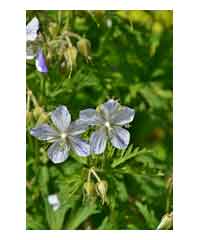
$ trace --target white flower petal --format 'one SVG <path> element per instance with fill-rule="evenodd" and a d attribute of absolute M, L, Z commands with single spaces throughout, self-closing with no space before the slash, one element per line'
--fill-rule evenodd
<path fill-rule="evenodd" d="M 91 152 L 92 152 L 96 154 L 100 154 L 104 152 L 106 147 L 107 139 L 108 138 L 107 135 L 105 127 L 101 127 L 101 128 L 92 133 L 91 138 L 90 136 L 90 140 Z"/>
<path fill-rule="evenodd" d="M 90 155 L 90 146 L 87 142 L 83 140 L 79 137 L 75 136 L 77 137 L 69 137 L 70 145 L 73 150 L 76 154 L 80 156 L 85 157 Z"/>
<path fill-rule="evenodd" d="M 39 139 L 40 140 L 50 140 L 54 139 L 58 137 L 58 133 L 52 128 L 47 124 L 42 124 L 38 126 L 39 127 L 33 128 L 31 129 L 30 132 L 31 135 Z"/>
<path fill-rule="evenodd" d="M 95 109 L 94 109 L 88 108 L 90 109 L 87 109 L 80 111 L 80 115 L 79 116 L 80 120 L 88 124 L 89 125 L 94 125 L 99 124 L 103 121 L 102 120 L 98 113 L 97 113 Z"/>
<path fill-rule="evenodd" d="M 111 142 L 113 146 L 119 149 L 123 149 L 127 147 L 129 143 L 130 139 L 130 134 L 127 130 L 117 126 L 113 127 L 109 132 L 109 135 Z"/>
<path fill-rule="evenodd" d="M 55 142 L 49 147 L 48 151 L 48 155 L 52 162 L 56 164 L 64 162 L 68 157 L 69 146 L 61 141 L 57 141 Z"/>
<path fill-rule="evenodd" d="M 75 120 L 77 121 L 72 122 L 68 128 L 68 134 L 71 136 L 79 135 L 85 132 L 88 128 L 88 123 L 87 125 L 84 121 L 80 120 Z"/>
<path fill-rule="evenodd" d="M 135 110 L 128 107 L 122 107 L 121 109 L 113 114 L 111 118 L 111 123 L 114 124 L 122 126 L 123 125 L 130 123 L 132 121 L 133 121 L 135 114 Z"/>
<path fill-rule="evenodd" d="M 37 37 L 37 32 L 39 29 L 39 20 L 35 17 L 27 24 L 26 29 L 26 33 L 27 41 L 35 41 L 35 40 Z"/>
<path fill-rule="evenodd" d="M 60 208 L 60 204 L 61 205 L 59 200 L 57 194 L 52 194 L 48 196 L 48 201 L 49 203 L 52 207 L 54 211 L 55 211 Z"/>
<path fill-rule="evenodd" d="M 60 106 L 56 108 L 51 114 L 51 118 L 54 124 L 61 132 L 65 132 L 67 129 L 71 121 L 71 116 L 68 110 L 65 106 Z"/>

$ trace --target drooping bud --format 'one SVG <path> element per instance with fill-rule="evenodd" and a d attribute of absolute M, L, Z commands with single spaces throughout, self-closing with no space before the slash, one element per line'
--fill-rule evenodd
<path fill-rule="evenodd" d="M 57 24 L 55 22 L 51 22 L 49 25 L 48 29 L 50 33 L 52 36 L 56 36 L 58 33 L 59 28 Z"/>
<path fill-rule="evenodd" d="M 160 223 L 157 228 L 157 230 L 168 230 L 172 228 L 173 222 L 173 213 L 169 213 L 165 214 L 162 218 Z"/>
<path fill-rule="evenodd" d="M 101 197 L 102 201 L 102 205 L 103 204 L 105 203 L 107 194 L 108 186 L 107 182 L 104 180 L 100 180 L 100 181 L 96 183 L 96 188 L 97 194 Z"/>
<path fill-rule="evenodd" d="M 95 195 L 95 184 L 93 182 L 89 181 L 87 181 L 86 183 L 85 181 L 83 188 L 84 186 L 84 191 L 86 195 L 86 197 L 91 197 Z"/>
<path fill-rule="evenodd" d="M 82 56 L 84 56 L 88 62 L 89 61 L 91 60 L 91 44 L 89 40 L 85 38 L 81 38 L 77 43 L 77 47 Z"/>
<path fill-rule="evenodd" d="M 76 47 L 72 46 L 70 48 L 69 46 L 66 50 L 65 49 L 64 56 L 66 60 L 68 69 L 70 69 L 70 72 L 74 66 L 75 67 L 76 67 L 77 51 Z"/>

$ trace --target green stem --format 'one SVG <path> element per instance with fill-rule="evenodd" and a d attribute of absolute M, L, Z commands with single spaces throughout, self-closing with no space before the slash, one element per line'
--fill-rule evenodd
<path fill-rule="evenodd" d="M 70 47 L 72 47 L 72 43 L 69 37 L 69 36 L 66 35 L 65 37 L 68 45 Z"/>
<path fill-rule="evenodd" d="M 27 93 L 27 101 L 26 108 L 26 112 L 29 112 L 30 104 L 30 95 L 31 94 Z"/>
<path fill-rule="evenodd" d="M 66 33 L 67 36 L 73 37 L 79 40 L 81 39 L 81 36 L 76 33 L 68 31 Z"/>
<path fill-rule="evenodd" d="M 94 175 L 98 182 L 102 181 L 101 180 L 92 167 L 90 170 L 93 175 Z"/>

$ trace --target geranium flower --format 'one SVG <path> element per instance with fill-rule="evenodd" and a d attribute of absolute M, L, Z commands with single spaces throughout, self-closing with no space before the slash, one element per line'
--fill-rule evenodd
<path fill-rule="evenodd" d="M 46 63 L 45 58 L 41 49 L 41 48 L 38 47 L 36 42 L 38 34 L 37 33 L 39 29 L 39 20 L 35 17 L 27 24 L 26 29 L 26 35 L 27 41 L 26 39 L 27 44 L 26 49 L 26 58 L 27 60 L 31 60 L 35 58 L 35 63 L 36 67 L 39 72 L 47 73 L 48 71 L 48 69 Z"/>
<path fill-rule="evenodd" d="M 85 141 L 80 138 L 81 134 L 87 130 L 87 124 L 82 123 L 78 120 L 71 122 L 71 116 L 68 110 L 65 106 L 58 106 L 51 114 L 51 119 L 55 127 L 51 127 L 47 124 L 42 124 L 30 130 L 30 134 L 40 140 L 49 141 L 54 143 L 49 147 L 48 152 L 48 156 L 54 164 L 60 163 L 65 161 L 68 157 L 70 150 L 74 151 L 77 155 L 84 157 L 88 156 L 90 153 L 90 148 L 89 144 Z"/>
<path fill-rule="evenodd" d="M 105 103 L 101 105 L 96 109 L 87 109 L 80 112 L 80 121 L 89 125 L 97 127 L 95 132 L 93 132 L 90 138 L 91 152 L 96 154 L 100 154 L 104 152 L 106 147 L 107 141 L 110 140 L 112 145 L 116 148 L 123 149 L 127 147 L 129 143 L 130 139 L 130 135 L 128 131 L 121 126 L 126 125 L 134 120 L 135 110 L 128 107 L 122 106 L 116 100 L 110 99 Z"/>

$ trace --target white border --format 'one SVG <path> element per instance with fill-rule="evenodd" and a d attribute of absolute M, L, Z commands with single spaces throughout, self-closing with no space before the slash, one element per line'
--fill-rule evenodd
<path fill-rule="evenodd" d="M 24 0 L 24 3 L 25 9 L 34 10 L 38 9 L 43 10 L 41 9 L 54 10 L 68 10 L 66 9 L 72 10 L 76 9 L 77 10 L 95 10 L 99 9 L 100 10 L 105 10 L 109 9 L 110 10 L 123 10 L 134 9 L 138 10 L 147 9 L 149 10 L 154 9 L 171 9 L 175 6 L 173 6 L 174 1 L 172 0 L 118 0 L 95 0 L 97 1 L 91 0 L 79 0 L 67 1 L 61 0 L 51 1 L 45 0 L 41 1 L 41 0 L 28 1 Z"/>
<path fill-rule="evenodd" d="M 1 9 L 1 23 L 0 51 L 1 55 L 0 60 L 1 72 L 0 79 L 1 87 L 0 102 L 1 116 L 0 121 L 1 145 L 1 160 L 0 187 L 1 191 L 0 216 L 1 235 L 3 239 L 35 240 L 70 239 L 93 239 L 97 240 L 108 239 L 127 239 L 125 240 L 134 239 L 154 240 L 185 239 L 194 236 L 193 239 L 198 239 L 199 231 L 200 198 L 199 193 L 200 160 L 198 151 L 200 142 L 198 133 L 200 123 L 199 112 L 200 80 L 199 76 L 200 60 L 198 52 L 200 44 L 199 27 L 199 10 L 198 6 L 192 5 L 192 0 L 187 3 L 182 1 L 158 0 L 89 0 L 76 0 L 71 1 L 63 0 L 50 1 L 44 0 L 24 0 L 14 1 L 8 0 L 3 2 Z M 26 82 L 25 75 L 25 35 L 24 31 L 25 15 L 25 9 L 126 9 L 174 9 L 174 34 L 175 38 L 174 45 L 174 185 L 174 216 L 175 222 L 173 231 L 143 231 L 139 230 L 129 231 L 46 231 L 30 231 L 24 230 L 25 226 L 25 182 L 26 178 L 25 167 L 25 86 Z"/>

